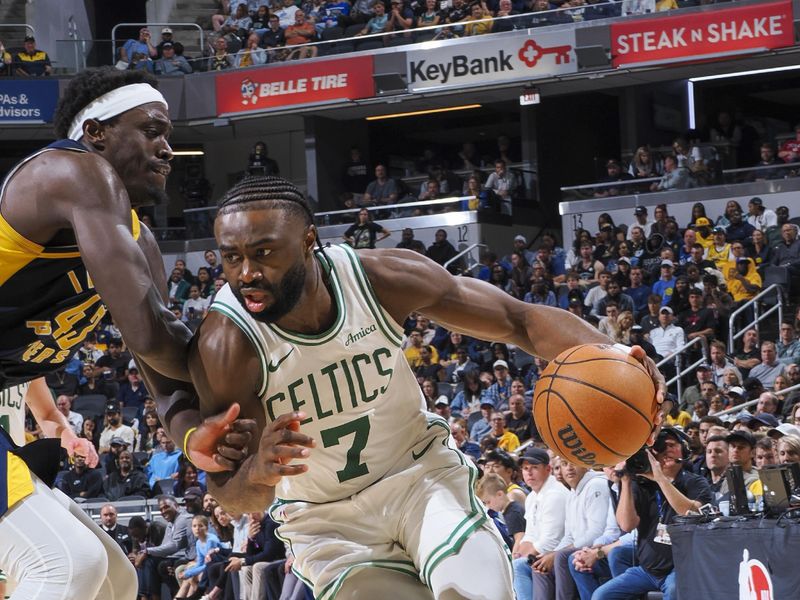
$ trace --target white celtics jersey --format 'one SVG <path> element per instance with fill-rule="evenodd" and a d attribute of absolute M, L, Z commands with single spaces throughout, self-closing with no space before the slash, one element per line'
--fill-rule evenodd
<path fill-rule="evenodd" d="M 0 390 L 0 427 L 10 434 L 11 438 L 17 445 L 21 446 L 25 444 L 25 429 L 24 425 L 25 413 L 25 407 L 24 398 L 29 385 L 28 382 Z"/>
<path fill-rule="evenodd" d="M 246 333 L 259 356 L 262 370 L 262 388 L 259 393 L 268 422 L 291 411 L 302 410 L 308 415 L 300 430 L 318 441 L 308 460 L 309 471 L 299 476 L 285 477 L 276 489 L 276 497 L 285 500 L 298 500 L 318 503 L 338 500 L 353 495 L 383 477 L 399 459 L 407 454 L 427 427 L 424 398 L 401 349 L 403 330 L 380 306 L 355 252 L 347 246 L 335 246 L 314 254 L 329 277 L 330 287 L 338 310 L 336 320 L 328 331 L 312 336 L 292 332 L 253 319 L 226 285 L 218 292 L 210 309 L 226 315 Z"/>

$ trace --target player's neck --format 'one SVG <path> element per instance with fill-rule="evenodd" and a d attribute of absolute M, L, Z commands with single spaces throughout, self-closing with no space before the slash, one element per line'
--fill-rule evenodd
<path fill-rule="evenodd" d="M 313 259 L 307 270 L 301 298 L 293 309 L 286 315 L 277 321 L 277 326 L 290 331 L 306 334 L 316 334 L 327 330 L 335 320 L 340 309 L 334 300 L 329 281 L 317 259 Z"/>

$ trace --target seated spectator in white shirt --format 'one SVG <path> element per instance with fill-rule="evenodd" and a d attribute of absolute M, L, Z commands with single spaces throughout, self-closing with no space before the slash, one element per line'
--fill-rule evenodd
<path fill-rule="evenodd" d="M 184 302 L 182 320 L 187 323 L 202 320 L 206 313 L 209 305 L 208 299 L 202 298 L 200 294 L 200 288 L 196 285 L 191 285 L 189 292 L 189 299 Z"/>
<path fill-rule="evenodd" d="M 56 406 L 59 412 L 61 412 L 66 418 L 74 432 L 77 436 L 81 432 L 84 418 L 81 414 L 71 411 L 71 406 L 72 398 L 67 395 L 59 395 L 56 400 Z"/>
<path fill-rule="evenodd" d="M 674 314 L 672 308 L 665 306 L 659 310 L 659 326 L 651 330 L 648 335 L 658 354 L 664 357 L 670 356 L 685 344 L 685 334 L 683 329 L 673 324 Z"/>

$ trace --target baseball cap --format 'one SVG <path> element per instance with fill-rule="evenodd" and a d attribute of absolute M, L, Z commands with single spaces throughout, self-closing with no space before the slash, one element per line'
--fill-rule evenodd
<path fill-rule="evenodd" d="M 763 388 L 763 383 L 758 379 L 753 377 L 749 377 L 744 381 L 743 386 L 746 391 L 751 391 Z"/>
<path fill-rule="evenodd" d="M 24 38 L 24 42 L 35 42 L 35 40 L 34 36 L 29 35 Z"/>
<path fill-rule="evenodd" d="M 759 197 L 754 197 L 750 199 L 749 203 L 755 205 L 759 206 L 763 206 L 763 202 L 761 198 Z"/>
<path fill-rule="evenodd" d="M 164 42 L 162 45 L 162 49 L 167 49 L 174 48 L 174 44 L 170 42 Z"/>
<path fill-rule="evenodd" d="M 688 291 L 688 296 L 701 296 L 703 295 L 703 291 L 698 288 L 694 287 Z"/>
<path fill-rule="evenodd" d="M 516 235 L 514 239 L 515 242 L 519 241 L 525 244 L 527 244 L 527 240 L 526 237 L 520 234 L 521 235 Z"/>
<path fill-rule="evenodd" d="M 768 436 L 775 439 L 782 437 L 785 435 L 793 435 L 800 438 L 800 428 L 788 423 L 783 423 L 769 430 L 767 433 Z"/>
<path fill-rule="evenodd" d="M 120 436 L 113 436 L 110 441 L 110 445 L 113 446 L 113 445 L 128 446 L 129 444 L 125 439 Z"/>
<path fill-rule="evenodd" d="M 193 499 L 202 498 L 203 494 L 203 490 L 199 487 L 193 486 L 186 489 L 184 493 L 184 499 Z"/>
<path fill-rule="evenodd" d="M 105 410 L 107 414 L 109 413 L 119 413 L 121 409 L 119 402 L 113 400 L 106 403 Z"/>
<path fill-rule="evenodd" d="M 739 257 L 736 262 L 739 263 L 745 262 L 745 263 L 749 262 L 750 259 L 746 257 Z"/>
<path fill-rule="evenodd" d="M 508 364 L 505 360 L 499 359 L 494 362 L 493 367 L 495 369 L 499 368 L 503 368 L 508 369 Z"/>
<path fill-rule="evenodd" d="M 637 332 L 643 331 L 642 325 L 636 324 L 630 328 L 631 333 L 632 332 L 636 331 Z"/>
<path fill-rule="evenodd" d="M 509 469 L 515 469 L 517 466 L 517 462 L 512 455 L 502 450 L 493 450 L 486 453 L 484 457 L 486 462 L 497 462 Z"/>
<path fill-rule="evenodd" d="M 569 302 L 569 306 L 582 306 L 582 302 L 579 298 L 575 297 L 572 297 Z"/>
<path fill-rule="evenodd" d="M 495 407 L 495 405 L 493 401 L 489 399 L 481 399 L 480 403 L 480 407 L 489 406 L 493 408 Z"/>
<path fill-rule="evenodd" d="M 670 267 L 674 267 L 674 263 L 669 259 L 666 259 L 661 261 L 660 266 L 663 267 L 667 266 Z"/>
<path fill-rule="evenodd" d="M 670 314 L 674 314 L 672 308 L 668 306 L 663 306 L 659 311 L 659 313 L 663 313 L 666 312 Z"/>
<path fill-rule="evenodd" d="M 138 372 L 138 368 L 136 364 L 134 359 L 131 359 L 128 364 L 128 369 L 136 369 Z"/>
<path fill-rule="evenodd" d="M 441 395 L 436 399 L 435 404 L 436 406 L 440 405 L 449 406 L 449 400 L 447 396 L 445 395 Z"/>
<path fill-rule="evenodd" d="M 626 257 L 621 257 L 618 259 L 618 263 L 620 262 L 624 262 L 628 264 L 631 264 L 631 262 L 630 258 Z"/>
<path fill-rule="evenodd" d="M 172 34 L 173 32 L 173 30 L 169 27 L 163 27 L 161 31 L 162 34 Z"/>
<path fill-rule="evenodd" d="M 701 217 L 696 219 L 695 224 L 696 227 L 706 227 L 711 226 L 711 223 L 709 219 L 705 217 Z"/>
<path fill-rule="evenodd" d="M 720 226 L 715 226 L 712 230 L 713 233 L 720 233 L 724 234 L 726 233 L 726 229 L 724 227 Z"/>
<path fill-rule="evenodd" d="M 620 162 L 618 160 L 611 158 L 613 159 L 609 159 L 606 163 L 606 167 L 612 166 L 616 166 L 618 167 L 620 166 Z"/>
<path fill-rule="evenodd" d="M 647 208 L 644 206 L 637 206 L 634 211 L 635 216 L 636 215 L 640 215 L 647 214 Z"/>
<path fill-rule="evenodd" d="M 729 387 L 728 394 L 734 394 L 739 396 L 743 396 L 745 392 L 745 391 L 742 387 L 736 386 L 734 386 L 730 388 Z"/>
<path fill-rule="evenodd" d="M 712 370 L 712 368 L 710 364 L 706 363 L 702 363 L 696 367 L 696 370 L 703 370 L 707 371 Z"/>
<path fill-rule="evenodd" d="M 775 428 L 780 425 L 780 421 L 773 415 L 768 413 L 757 413 L 752 419 L 768 427 Z"/>
<path fill-rule="evenodd" d="M 549 465 L 550 460 L 549 454 L 544 450 L 538 447 L 530 446 L 525 451 L 519 459 L 521 463 L 526 462 L 533 464 Z"/>
<path fill-rule="evenodd" d="M 726 438 L 726 442 L 730 443 L 732 441 L 740 440 L 745 442 L 752 447 L 756 446 L 755 445 L 755 438 L 751 432 L 742 429 L 738 429 L 733 431 L 728 434 Z"/>

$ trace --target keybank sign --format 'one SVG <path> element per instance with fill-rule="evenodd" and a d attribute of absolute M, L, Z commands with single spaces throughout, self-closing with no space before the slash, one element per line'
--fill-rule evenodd
<path fill-rule="evenodd" d="M 490 36 L 486 39 L 472 37 L 456 42 L 445 42 L 441 46 L 407 52 L 407 79 L 409 91 L 421 91 L 436 88 L 519 80 L 527 80 L 548 76 L 573 73 L 578 70 L 574 51 L 575 41 L 574 30 L 564 32 L 536 32 L 532 35 L 509 35 Z"/>

